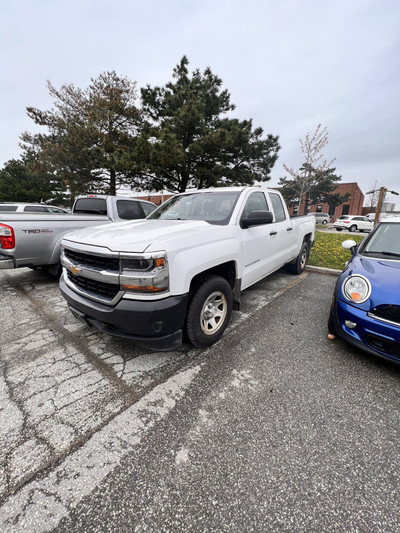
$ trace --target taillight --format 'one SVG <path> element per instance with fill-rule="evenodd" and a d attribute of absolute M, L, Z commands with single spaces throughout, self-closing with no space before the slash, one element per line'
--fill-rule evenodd
<path fill-rule="evenodd" d="M 15 237 L 13 228 L 4 224 L 0 224 L 0 246 L 4 249 L 13 249 L 15 246 Z"/>

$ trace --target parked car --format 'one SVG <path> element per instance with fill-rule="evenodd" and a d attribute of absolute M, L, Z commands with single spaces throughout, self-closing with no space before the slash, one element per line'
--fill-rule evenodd
<path fill-rule="evenodd" d="M 357 246 L 354 240 L 343 241 L 343 248 L 351 250 L 352 256 L 345 269 L 339 277 L 335 288 L 328 326 L 331 333 L 338 336 L 348 343 L 369 353 L 395 362 L 400 363 L 400 219 L 395 217 L 387 217 L 379 223 L 366 239 Z"/>
<path fill-rule="evenodd" d="M 314 212 L 312 213 L 308 213 L 308 216 L 314 216 L 317 223 L 326 225 L 327 224 L 330 222 L 330 215 L 327 213 L 318 212 Z"/>
<path fill-rule="evenodd" d="M 334 226 L 337 231 L 342 231 L 344 228 L 351 232 L 359 231 L 362 232 L 367 231 L 371 231 L 374 225 L 372 221 L 368 217 L 364 216 L 354 215 L 343 215 L 334 222 Z"/>
<path fill-rule="evenodd" d="M 42 213 L 56 213 L 58 214 L 67 213 L 69 212 L 65 209 L 58 207 L 45 204 L 33 203 L 9 202 L 0 202 L 0 212 L 19 212 Z"/>
<path fill-rule="evenodd" d="M 228 324 L 233 306 L 239 310 L 241 291 L 286 265 L 295 275 L 303 272 L 314 239 L 315 221 L 312 217 L 302 216 L 291 219 L 281 194 L 277 191 L 255 187 L 220 187 L 213 189 L 202 189 L 178 195 L 168 200 L 142 221 L 112 224 L 98 228 L 88 228 L 70 233 L 62 240 L 62 255 L 63 275 L 60 280 L 61 293 L 68 302 L 71 311 L 78 319 L 111 335 L 126 338 L 140 345 L 157 350 L 173 350 L 182 344 L 183 334 L 196 347 L 208 347 L 220 338 Z"/>
<path fill-rule="evenodd" d="M 379 221 L 380 221 L 388 216 L 394 216 L 389 213 L 381 213 L 379 217 Z M 369 213 L 365 216 L 369 219 L 374 222 L 375 220 L 375 213 Z"/>

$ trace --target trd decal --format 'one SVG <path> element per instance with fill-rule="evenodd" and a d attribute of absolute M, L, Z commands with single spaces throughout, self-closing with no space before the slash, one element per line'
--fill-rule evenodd
<path fill-rule="evenodd" d="M 22 230 L 24 233 L 31 234 L 50 233 L 53 233 L 53 230 L 47 229 L 35 229 L 31 230 Z"/>

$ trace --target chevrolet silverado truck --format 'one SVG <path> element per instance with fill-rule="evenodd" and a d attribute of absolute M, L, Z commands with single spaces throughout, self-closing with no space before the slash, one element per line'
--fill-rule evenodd
<path fill-rule="evenodd" d="M 175 196 L 156 209 L 146 220 L 114 224 L 107 227 L 88 228 L 68 235 L 62 240 L 62 256 L 63 274 L 60 278 L 60 289 L 72 313 L 83 322 L 111 335 L 129 339 L 135 343 L 158 351 L 174 349 L 182 344 L 183 336 L 193 345 L 200 348 L 210 346 L 221 337 L 229 321 L 232 309 L 240 309 L 240 295 L 242 291 L 285 265 L 295 274 L 303 273 L 310 249 L 314 242 L 315 218 L 305 216 L 291 219 L 280 192 L 258 187 L 236 187 L 199 190 Z"/>
<path fill-rule="evenodd" d="M 0 213 L 0 269 L 27 267 L 35 269 L 45 269 L 51 274 L 55 275 L 59 272 L 60 264 L 60 244 L 64 235 L 70 231 L 90 226 L 134 219 L 143 219 L 156 208 L 155 204 L 146 201 L 112 196 L 98 195 L 79 196 L 74 203 L 71 214 L 64 213 L 56 214 L 46 212 L 36 213 Z"/>

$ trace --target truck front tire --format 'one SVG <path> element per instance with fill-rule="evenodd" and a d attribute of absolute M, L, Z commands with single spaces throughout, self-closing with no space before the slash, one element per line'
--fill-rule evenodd
<path fill-rule="evenodd" d="M 204 348 L 212 345 L 221 337 L 227 326 L 229 321 L 232 309 L 233 301 L 232 289 L 228 282 L 221 276 L 212 275 L 204 279 L 202 283 L 194 290 L 189 303 L 185 327 L 185 332 L 188 339 L 196 348 Z"/>

